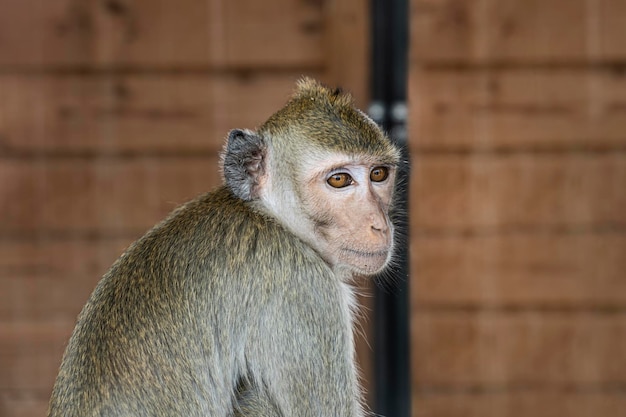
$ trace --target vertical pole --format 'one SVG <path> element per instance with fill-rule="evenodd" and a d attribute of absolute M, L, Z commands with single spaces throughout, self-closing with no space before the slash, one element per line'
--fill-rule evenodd
<path fill-rule="evenodd" d="M 408 276 L 408 185 L 409 173 L 406 120 L 408 29 L 408 0 L 371 0 L 372 32 L 372 67 L 370 116 L 387 131 L 393 141 L 401 148 L 403 161 L 398 177 L 399 188 L 396 212 L 394 216 L 398 229 L 397 234 L 396 261 L 390 271 L 380 278 L 375 293 L 374 364 L 375 388 L 374 410 L 377 415 L 393 417 L 408 417 L 410 413 L 409 305 Z"/>

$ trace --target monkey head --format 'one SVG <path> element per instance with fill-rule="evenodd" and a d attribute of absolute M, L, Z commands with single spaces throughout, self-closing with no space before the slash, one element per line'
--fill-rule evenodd
<path fill-rule="evenodd" d="M 400 156 L 399 151 L 371 119 L 355 107 L 351 96 L 324 86 L 306 77 L 299 82 L 295 93 L 287 104 L 272 116 L 255 132 L 248 130 L 234 130 L 230 132 L 222 158 L 225 183 L 237 197 L 249 202 L 259 210 L 274 218 L 316 251 L 333 269 L 368 275 L 380 272 L 388 263 L 392 254 L 394 229 L 389 217 L 389 209 L 393 199 L 395 178 Z"/>

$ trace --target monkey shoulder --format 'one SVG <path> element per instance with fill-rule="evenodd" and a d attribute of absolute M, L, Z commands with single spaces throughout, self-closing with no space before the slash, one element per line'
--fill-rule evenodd
<path fill-rule="evenodd" d="M 263 275 L 293 274 L 299 271 L 282 271 L 283 267 L 297 265 L 305 273 L 330 274 L 330 269 L 312 249 L 283 226 L 278 220 L 256 208 L 254 204 L 237 198 L 227 187 L 220 187 L 214 191 L 204 194 L 174 210 L 169 216 L 131 246 L 120 259 L 118 267 L 134 270 L 167 271 L 168 275 L 181 276 L 226 276 L 230 278 L 248 274 Z"/>
<path fill-rule="evenodd" d="M 222 252 L 227 257 L 242 253 L 250 255 L 257 253 L 264 257 L 263 249 L 268 247 L 277 246 L 284 250 L 291 245 L 293 250 L 301 250 L 301 242 L 276 219 L 257 208 L 253 202 L 246 202 L 237 197 L 227 187 L 221 187 L 216 190 L 201 196 L 189 202 L 173 212 L 165 221 L 162 227 L 157 226 L 157 234 L 162 233 L 165 241 L 176 241 L 177 247 L 184 248 L 188 245 L 200 249 Z"/>

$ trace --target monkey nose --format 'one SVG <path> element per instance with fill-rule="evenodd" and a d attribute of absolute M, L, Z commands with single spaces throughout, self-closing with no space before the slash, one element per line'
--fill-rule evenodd
<path fill-rule="evenodd" d="M 374 225 L 371 225 L 371 229 L 376 232 L 384 232 L 386 228 L 385 226 L 376 224 L 372 224 Z"/>
<path fill-rule="evenodd" d="M 388 231 L 388 227 L 387 223 L 383 220 L 377 220 L 379 221 L 374 220 L 371 224 L 371 231 L 377 234 L 381 234 L 385 235 Z"/>

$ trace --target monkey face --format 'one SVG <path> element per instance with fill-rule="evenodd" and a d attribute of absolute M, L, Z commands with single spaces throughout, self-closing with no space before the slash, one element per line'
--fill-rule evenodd
<path fill-rule="evenodd" d="M 333 267 L 346 267 L 356 274 L 371 275 L 381 271 L 388 263 L 392 253 L 394 229 L 388 214 L 393 194 L 396 171 L 396 166 L 368 157 L 352 157 L 344 155 L 309 161 L 303 181 L 306 185 L 299 194 L 304 215 L 299 224 L 307 224 L 313 237 L 310 242 Z"/>

